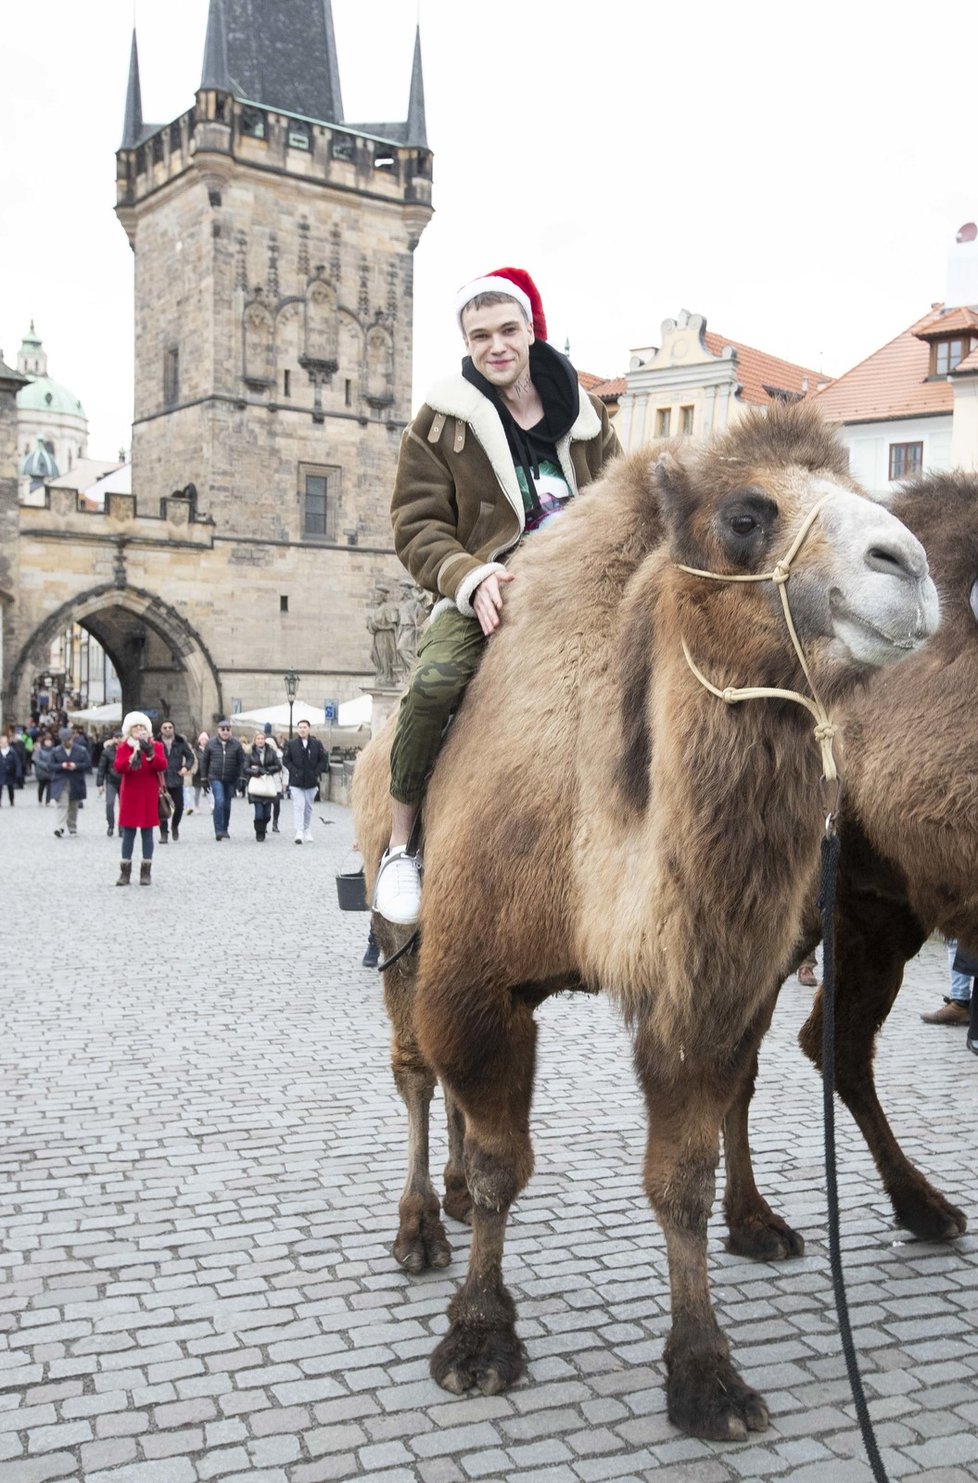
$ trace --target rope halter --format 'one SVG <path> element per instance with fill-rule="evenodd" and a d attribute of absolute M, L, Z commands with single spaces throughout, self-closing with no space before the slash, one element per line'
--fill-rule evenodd
<path fill-rule="evenodd" d="M 694 676 L 708 691 L 729 705 L 755 698 L 776 698 L 792 701 L 805 707 L 815 719 L 814 737 L 820 746 L 824 781 L 830 785 L 838 785 L 838 774 L 833 751 L 833 741 L 840 728 L 829 717 L 816 691 L 792 618 L 787 592 L 792 565 L 823 507 L 833 496 L 827 495 L 817 502 L 808 513 L 786 555 L 780 559 L 770 571 L 756 574 L 720 574 L 676 564 L 677 569 L 690 575 L 722 582 L 751 582 L 772 581 L 778 590 L 790 639 L 811 693 L 811 698 L 794 691 L 770 687 L 717 688 L 699 671 L 683 638 L 682 649 L 687 663 Z M 829 817 L 834 815 L 838 789 L 830 787 L 833 799 Z"/>

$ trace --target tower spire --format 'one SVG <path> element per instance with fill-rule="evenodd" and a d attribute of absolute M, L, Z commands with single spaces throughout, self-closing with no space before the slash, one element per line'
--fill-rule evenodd
<path fill-rule="evenodd" d="M 132 36 L 129 73 L 122 142 L 120 147 L 124 149 L 135 148 L 139 143 L 142 135 L 143 125 L 136 32 L 134 27 Z"/>
<path fill-rule="evenodd" d="M 223 0 L 210 0 L 209 7 L 200 90 L 209 89 L 231 92 L 228 63 L 227 35 Z"/>
<path fill-rule="evenodd" d="M 331 5 L 331 0 L 323 0 L 329 94 L 332 105 L 332 121 L 340 123 L 344 117 L 335 37 Z"/>
<path fill-rule="evenodd" d="M 420 28 L 418 24 L 416 31 L 405 138 L 406 145 L 427 149 L 425 110 L 420 37 Z"/>

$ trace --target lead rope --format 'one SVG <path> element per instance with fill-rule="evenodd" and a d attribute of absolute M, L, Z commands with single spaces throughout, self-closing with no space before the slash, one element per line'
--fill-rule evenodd
<path fill-rule="evenodd" d="M 677 564 L 678 569 L 692 575 L 720 581 L 772 581 L 777 585 L 791 642 L 811 691 L 812 699 L 793 691 L 767 687 L 719 688 L 710 683 L 695 665 L 684 639 L 681 644 L 688 666 L 698 681 L 711 693 L 729 704 L 754 698 L 780 698 L 800 703 L 816 718 L 815 737 L 821 747 L 824 793 L 827 811 L 821 849 L 822 869 L 819 903 L 822 916 L 823 962 L 822 1012 L 823 1016 L 822 1071 L 823 1107 L 830 1267 L 841 1342 L 850 1385 L 864 1446 L 876 1483 L 889 1483 L 878 1448 L 861 1379 L 850 1322 L 841 1253 L 834 1118 L 835 1008 L 835 927 L 834 912 L 840 843 L 835 826 L 840 787 L 832 744 L 839 728 L 828 716 L 818 696 L 794 626 L 787 597 L 787 583 L 791 573 L 791 565 L 828 496 L 812 507 L 788 552 L 769 573 L 741 575 L 718 574 Z"/>
<path fill-rule="evenodd" d="M 823 1022 L 822 1053 L 823 1112 L 830 1266 L 841 1341 L 851 1391 L 867 1457 L 876 1483 L 889 1483 L 879 1451 L 863 1387 L 851 1328 L 841 1255 L 834 1116 L 835 1010 L 835 922 L 834 911 L 840 847 L 834 816 L 829 814 L 821 847 L 822 869 L 819 902 L 822 918 L 823 962 L 822 1007 Z"/>

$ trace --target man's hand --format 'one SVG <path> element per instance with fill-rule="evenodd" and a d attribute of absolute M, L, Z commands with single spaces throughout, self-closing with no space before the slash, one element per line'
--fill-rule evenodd
<path fill-rule="evenodd" d="M 499 584 L 513 582 L 513 575 L 506 571 L 490 574 L 479 584 L 474 595 L 472 606 L 485 636 L 491 635 L 500 624 L 503 599 Z"/>

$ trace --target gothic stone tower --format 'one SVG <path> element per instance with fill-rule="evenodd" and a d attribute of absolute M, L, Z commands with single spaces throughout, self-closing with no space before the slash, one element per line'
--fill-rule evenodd
<path fill-rule="evenodd" d="M 238 694 L 250 705 L 280 701 L 282 666 L 300 671 L 305 699 L 356 694 L 370 672 L 364 614 L 367 594 L 377 578 L 394 574 L 388 508 L 401 431 L 410 415 L 413 251 L 431 215 L 431 155 L 426 142 L 420 47 L 416 40 L 407 119 L 400 124 L 344 122 L 330 0 L 284 0 L 260 7 L 248 0 L 210 0 L 203 69 L 194 107 L 167 126 L 144 124 L 134 35 L 123 141 L 117 156 L 117 212 L 135 253 L 135 396 L 132 484 L 142 510 L 190 486 L 191 523 L 213 522 L 211 549 L 195 548 L 189 571 L 174 569 L 175 589 L 166 595 L 201 635 L 219 672 L 223 708 Z"/>

